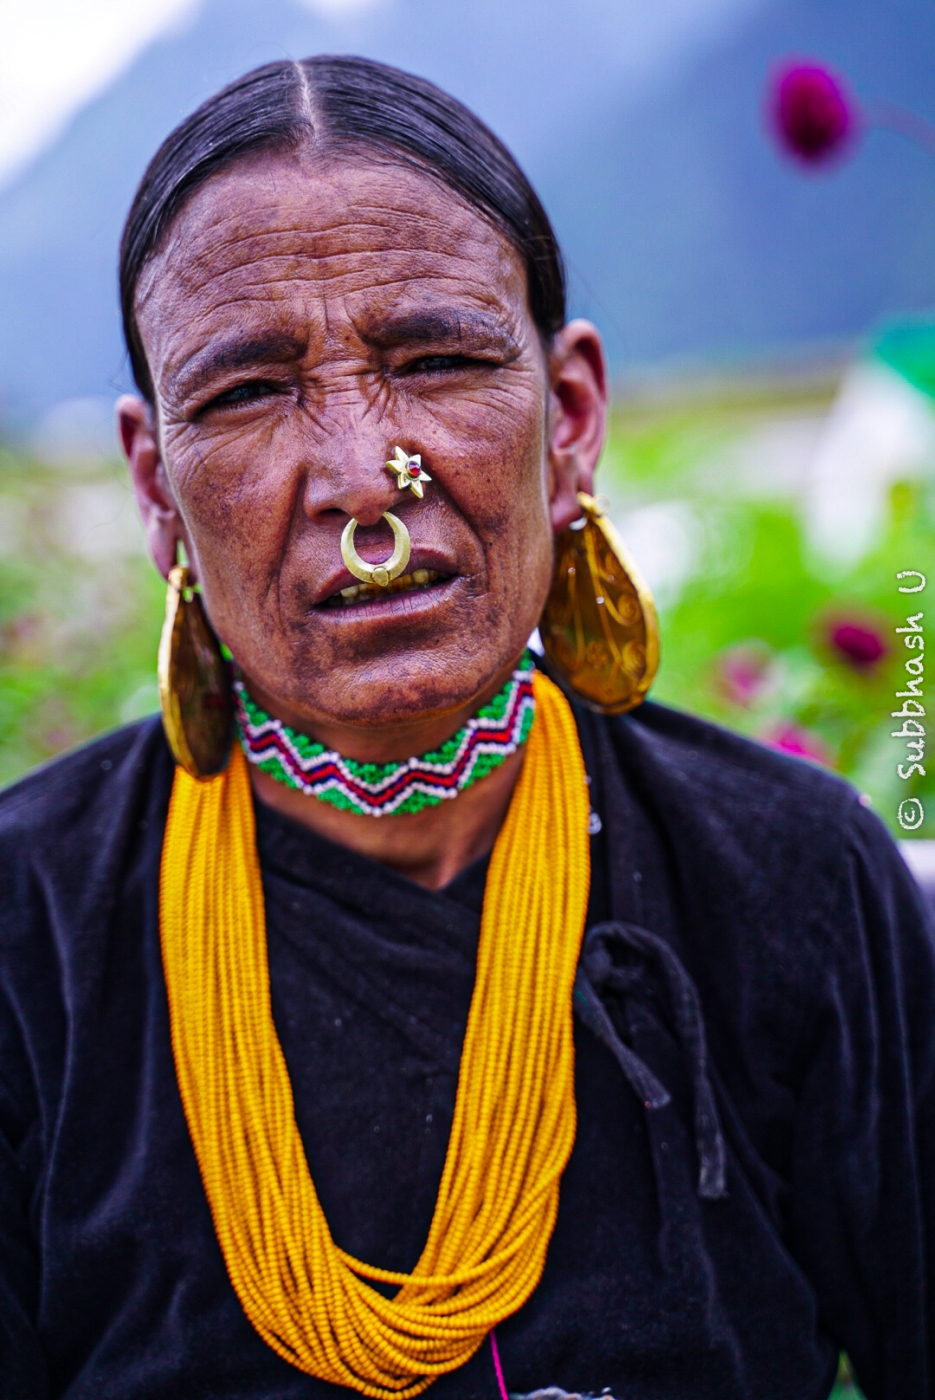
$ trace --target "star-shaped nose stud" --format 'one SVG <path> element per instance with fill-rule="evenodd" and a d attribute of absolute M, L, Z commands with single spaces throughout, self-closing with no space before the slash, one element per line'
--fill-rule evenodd
<path fill-rule="evenodd" d="M 411 488 L 415 496 L 422 499 L 424 495 L 423 483 L 428 483 L 433 479 L 422 469 L 421 454 L 408 454 L 397 445 L 394 450 L 394 458 L 386 462 L 386 468 L 397 477 L 397 482 L 400 489 Z"/>

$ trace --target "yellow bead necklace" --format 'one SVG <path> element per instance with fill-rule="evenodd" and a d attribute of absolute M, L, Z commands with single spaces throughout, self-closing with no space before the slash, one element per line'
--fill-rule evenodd
<path fill-rule="evenodd" d="M 319 1203 L 295 1120 L 291 1084 L 272 1018 L 263 898 L 247 764 L 238 745 L 225 772 L 202 783 L 177 768 L 161 856 L 160 925 L 177 1078 L 201 1175 L 231 1282 L 252 1325 L 276 1352 L 306 1373 L 384 1400 L 405 1400 L 424 1391 L 436 1376 L 463 1366 L 497 1324 L 523 1306 L 540 1279 L 557 1212 L 560 1178 L 572 1149 L 576 1125 L 571 998 L 589 891 L 588 798 L 583 761 L 571 709 L 559 690 L 538 672 L 534 680 L 536 712 L 522 771 L 492 855 L 483 908 L 475 984 L 465 1035 L 452 1128 L 434 1215 L 424 1250 L 411 1275 L 378 1269 L 336 1247 Z M 399 1286 L 389 1299 L 365 1280 Z"/>

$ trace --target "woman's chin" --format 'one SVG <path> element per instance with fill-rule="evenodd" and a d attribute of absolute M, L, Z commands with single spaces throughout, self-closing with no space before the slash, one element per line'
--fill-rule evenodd
<path fill-rule="evenodd" d="M 296 730 L 313 734 L 328 743 L 327 732 L 333 728 L 363 731 L 432 729 L 450 716 L 454 727 L 502 686 L 524 644 L 498 634 L 493 624 L 469 631 L 455 627 L 426 633 L 393 626 L 395 620 L 407 621 L 405 606 L 398 613 L 391 599 L 360 608 L 360 622 L 339 613 L 336 628 L 341 630 L 348 645 L 330 648 L 331 662 L 321 665 L 319 648 L 293 668 L 285 686 L 281 679 L 265 685 L 262 669 L 255 678 L 245 675 L 248 687 L 262 706 Z M 423 746 L 418 744 L 410 752 L 434 746 L 434 733 Z"/>

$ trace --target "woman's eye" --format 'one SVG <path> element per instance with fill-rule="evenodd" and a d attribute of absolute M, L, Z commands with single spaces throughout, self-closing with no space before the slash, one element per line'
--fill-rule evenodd
<path fill-rule="evenodd" d="M 482 366 L 490 362 L 459 354 L 445 355 L 435 355 L 423 356 L 404 367 L 404 374 L 418 374 L 422 373 L 431 374 L 466 368 Z"/>
<path fill-rule="evenodd" d="M 238 407 L 251 403 L 257 400 L 279 392 L 278 387 L 264 381 L 250 381 L 235 386 L 212 399 L 205 407 L 205 411 L 217 408 Z"/>

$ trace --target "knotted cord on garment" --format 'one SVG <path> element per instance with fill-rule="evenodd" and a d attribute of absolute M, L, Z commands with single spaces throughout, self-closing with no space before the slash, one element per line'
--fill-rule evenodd
<path fill-rule="evenodd" d="M 601 994 L 630 998 L 645 997 L 649 978 L 661 991 L 688 1068 L 693 1092 L 695 1141 L 699 1160 L 698 1194 L 705 1199 L 718 1199 L 726 1195 L 726 1150 L 708 1070 L 708 1055 L 700 1000 L 693 982 L 677 955 L 663 939 L 635 925 L 614 921 L 596 925 L 586 932 L 575 983 L 574 1007 L 582 1022 L 611 1050 L 632 1088 L 649 1111 L 668 1105 L 671 1095 L 640 1057 L 621 1038 Z"/>

